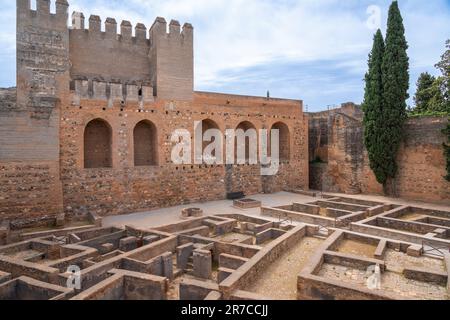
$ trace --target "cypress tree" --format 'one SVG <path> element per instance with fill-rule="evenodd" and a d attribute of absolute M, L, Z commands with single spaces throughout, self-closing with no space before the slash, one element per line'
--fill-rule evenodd
<path fill-rule="evenodd" d="M 381 134 L 383 126 L 380 115 L 382 114 L 383 106 L 382 64 L 385 49 L 384 40 L 380 29 L 374 36 L 373 48 L 369 56 L 368 64 L 369 70 L 365 77 L 365 94 L 362 106 L 364 113 L 364 142 L 369 156 L 370 166 L 375 175 L 380 183 L 384 183 L 386 178 L 383 165 L 384 160 L 382 146 L 379 145 L 378 138 Z"/>
<path fill-rule="evenodd" d="M 380 176 L 379 182 L 383 184 L 387 193 L 389 185 L 393 186 L 390 191 L 394 195 L 396 194 L 394 180 L 398 169 L 397 156 L 402 140 L 403 126 L 407 116 L 407 106 L 406 101 L 409 97 L 408 93 L 409 85 L 409 59 L 407 53 L 408 46 L 405 36 L 405 30 L 402 17 L 398 6 L 398 2 L 394 1 L 391 5 L 389 10 L 385 51 L 382 66 L 383 94 L 383 106 L 381 115 L 382 119 L 383 129 L 380 133 L 379 137 L 380 150 L 382 153 L 384 174 Z"/>

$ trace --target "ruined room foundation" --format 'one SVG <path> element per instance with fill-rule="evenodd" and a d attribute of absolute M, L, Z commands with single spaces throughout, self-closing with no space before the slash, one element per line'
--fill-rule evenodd
<path fill-rule="evenodd" d="M 233 201 L 199 205 L 194 212 L 205 211 L 203 216 L 183 216 L 178 206 L 165 211 L 173 212 L 171 222 L 158 224 L 157 212 L 101 219 L 97 217 L 96 224 L 80 226 L 64 226 L 35 230 L 24 229 L 23 233 L 8 233 L 5 238 L 8 244 L 0 247 L 0 299 L 67 300 L 317 300 L 449 300 L 450 240 L 450 210 L 437 210 L 433 206 L 417 207 L 377 200 L 325 194 L 314 197 L 289 193 L 255 197 L 263 206 L 248 209 L 236 208 Z M 75 266 L 79 269 L 81 282 L 79 288 L 68 287 L 72 274 L 68 271 Z M 152 227 L 135 227 L 146 223 L 155 223 Z M 213 214 L 214 210 L 230 212 Z M 375 278 L 375 287 L 369 286 Z"/>

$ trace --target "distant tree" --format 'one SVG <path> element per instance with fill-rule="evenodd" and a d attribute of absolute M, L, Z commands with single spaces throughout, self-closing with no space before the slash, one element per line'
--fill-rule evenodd
<path fill-rule="evenodd" d="M 442 72 L 442 76 L 440 81 L 437 85 L 442 93 L 442 98 L 443 102 L 444 110 L 450 116 L 450 38 L 446 43 L 446 47 L 447 49 L 443 55 L 442 54 L 441 61 L 435 66 Z M 448 181 L 450 181 L 450 122 L 449 122 L 446 129 L 442 132 L 447 135 L 448 144 L 444 144 L 444 155 L 446 159 L 447 165 L 446 164 L 447 174 L 444 178 Z"/>
<path fill-rule="evenodd" d="M 417 90 L 415 95 L 414 100 L 416 107 L 413 112 L 420 113 L 428 111 L 430 106 L 430 102 L 433 98 L 434 94 L 432 89 L 433 85 L 436 80 L 436 78 L 427 72 L 421 74 L 417 82 Z"/>
<path fill-rule="evenodd" d="M 374 36 L 373 48 L 369 56 L 368 65 L 369 69 L 365 77 L 365 94 L 362 106 L 364 113 L 364 141 L 369 156 L 370 166 L 376 177 L 380 183 L 385 183 L 386 177 L 383 163 L 385 158 L 384 154 L 383 145 L 379 143 L 378 137 L 382 134 L 383 127 L 381 114 L 383 114 L 383 94 L 382 71 L 382 66 L 385 49 L 384 40 L 380 29 Z"/>
<path fill-rule="evenodd" d="M 435 67 L 441 71 L 442 75 L 436 78 L 427 73 L 422 73 L 417 82 L 417 91 L 414 99 L 416 107 L 408 112 L 417 115 L 431 113 L 445 113 L 450 114 L 450 40 L 447 40 L 446 44 L 447 50 L 442 56 L 440 61 Z"/>
<path fill-rule="evenodd" d="M 443 79 L 442 87 L 441 87 L 444 98 L 446 100 L 447 104 L 450 102 L 450 39 L 446 41 L 446 46 L 447 50 L 445 52 L 441 57 L 441 61 L 436 65 L 436 69 L 437 68 L 441 71 Z"/>
<path fill-rule="evenodd" d="M 389 10 L 385 51 L 382 66 L 383 94 L 383 107 L 380 115 L 383 128 L 378 137 L 383 159 L 381 173 L 377 178 L 379 182 L 383 184 L 385 193 L 396 196 L 394 179 L 398 171 L 397 156 L 403 137 L 403 129 L 404 123 L 407 117 L 407 106 L 406 101 L 409 97 L 408 93 L 409 85 L 409 59 L 407 53 L 408 45 L 405 36 L 405 30 L 402 17 L 398 6 L 398 2 L 394 1 L 391 5 Z"/>
<path fill-rule="evenodd" d="M 450 106 L 449 101 L 445 98 L 444 91 L 445 85 L 445 81 L 444 77 L 439 77 L 434 80 L 432 87 L 431 85 L 430 92 L 431 98 L 428 105 L 427 111 L 431 112 L 448 113 L 450 114 Z"/>

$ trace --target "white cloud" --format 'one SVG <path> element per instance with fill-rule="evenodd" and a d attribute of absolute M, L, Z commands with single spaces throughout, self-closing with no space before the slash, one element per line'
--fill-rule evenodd
<path fill-rule="evenodd" d="M 195 77 L 197 89 L 212 88 L 240 83 L 246 76 L 239 71 L 257 67 L 266 70 L 259 84 L 256 78 L 246 79 L 249 85 L 261 87 L 269 82 L 272 75 L 272 66 L 281 62 L 285 64 L 300 65 L 307 63 L 333 63 L 330 68 L 347 69 L 346 76 L 353 75 L 353 82 L 339 80 L 355 91 L 357 87 L 363 89 L 361 81 L 366 69 L 367 56 L 371 47 L 373 31 L 366 27 L 367 14 L 366 9 L 371 5 L 381 6 L 383 30 L 385 30 L 387 12 L 390 1 L 380 0 L 219 0 L 129 0 L 125 2 L 117 0 L 68 0 L 71 4 L 70 11 L 84 11 L 87 21 L 91 13 L 101 15 L 103 22 L 109 15 L 118 21 L 129 20 L 134 24 L 141 22 L 150 27 L 156 16 L 164 16 L 167 20 L 176 19 L 182 23 L 191 22 L 195 29 Z M 400 4 L 406 27 L 412 71 L 427 69 L 431 72 L 444 48 L 445 39 L 450 35 L 450 12 L 448 1 L 444 0 L 423 1 L 419 0 L 402 0 Z M 13 55 L 15 33 L 13 28 L 15 11 L 13 1 L 3 1 L 0 5 L 0 38 L 1 44 L 0 55 Z M 293 82 L 303 82 L 308 79 L 310 87 L 302 89 L 309 92 L 316 90 L 318 97 L 323 92 L 341 90 L 343 94 L 348 94 L 343 86 L 339 84 L 332 88 L 322 89 L 321 77 L 330 78 L 325 74 L 298 74 L 285 76 Z M 287 92 L 285 88 L 276 88 L 292 97 L 302 98 L 302 92 Z M 343 96 L 341 100 L 346 101 L 358 98 L 359 96 Z M 324 103 L 318 98 L 316 104 Z M 290 85 L 286 84 L 292 90 L 296 89 Z M 294 78 L 300 76 L 304 79 Z"/>

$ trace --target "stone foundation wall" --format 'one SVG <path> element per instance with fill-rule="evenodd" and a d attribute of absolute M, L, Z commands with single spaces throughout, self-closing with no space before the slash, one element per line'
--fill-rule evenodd
<path fill-rule="evenodd" d="M 50 162 L 12 162 L 4 163 L 0 162 L 0 218 L 2 221 L 15 220 L 22 220 L 22 223 L 35 223 L 46 222 L 49 218 L 53 218 L 62 212 L 62 191 L 61 184 L 59 180 L 59 172 L 57 164 Z"/>
<path fill-rule="evenodd" d="M 159 16 L 149 28 L 139 23 L 134 26 L 128 21 L 119 22 L 113 18 L 106 18 L 104 32 L 100 16 L 92 15 L 88 18 L 79 12 L 73 12 L 72 25 L 68 28 L 69 6 L 68 1 L 55 1 L 55 14 L 50 9 L 51 1 L 39 0 L 35 9 L 31 8 L 29 0 L 17 0 L 17 89 L 0 89 L 0 221 L 8 219 L 41 220 L 65 212 L 67 217 L 84 216 L 90 212 L 102 215 L 121 214 L 201 201 L 224 199 L 228 193 L 242 191 L 249 195 L 256 193 L 308 188 L 308 121 L 304 115 L 302 101 L 194 92 L 193 26 L 186 22 L 182 27 L 176 19 L 169 22 Z M 241 126 L 262 129 L 281 128 L 283 162 L 277 176 L 261 177 L 259 165 L 211 165 L 187 163 L 178 166 L 171 161 L 173 143 L 170 138 L 176 129 L 188 130 L 194 138 L 194 121 L 203 121 L 224 133 L 228 129 L 236 129 Z M 122 64 L 112 66 L 118 57 Z M 134 143 L 135 135 L 141 140 Z M 134 131 L 138 124 L 141 130 Z"/>
<path fill-rule="evenodd" d="M 5 90 L 0 90 L 0 221 L 20 219 L 25 223 L 44 221 L 49 217 L 54 217 L 62 212 L 62 194 L 61 183 L 59 179 L 59 163 L 58 159 L 59 153 L 57 129 L 59 120 L 59 112 L 55 109 L 48 120 L 32 119 L 27 111 L 19 110 L 16 103 L 16 88 Z"/>
<path fill-rule="evenodd" d="M 60 161 L 40 161 L 31 159 L 26 161 L 14 161 L 7 159 L 0 163 L 0 212 L 2 220 L 19 219 L 29 222 L 45 221 L 65 211 L 67 218 L 86 216 L 89 212 L 105 215 L 121 214 L 195 202 L 225 199 L 228 192 L 244 191 L 248 195 L 264 192 L 276 192 L 285 189 L 308 188 L 307 134 L 308 123 L 302 112 L 301 102 L 295 101 L 200 93 L 196 93 L 194 102 L 178 102 L 158 101 L 146 104 L 142 110 L 137 103 L 123 106 L 118 102 L 112 107 L 108 107 L 108 101 L 77 100 L 73 92 L 62 100 L 59 143 Z M 175 129 L 187 129 L 194 137 L 194 121 L 199 121 L 209 119 L 215 122 L 221 132 L 235 128 L 243 121 L 250 121 L 257 129 L 270 129 L 274 123 L 282 122 L 288 125 L 290 137 L 290 160 L 282 162 L 277 176 L 261 176 L 261 165 L 174 165 L 171 160 L 172 147 L 171 136 Z M 107 122 L 111 129 L 112 168 L 85 169 L 84 148 L 84 134 L 87 123 L 96 118 Z M 155 124 L 157 138 L 156 165 L 135 167 L 134 162 L 133 128 L 143 119 Z"/>
<path fill-rule="evenodd" d="M 383 187 L 378 184 L 373 173 L 370 168 L 368 155 L 363 142 L 363 135 L 362 116 L 356 111 L 352 111 L 351 105 L 347 104 L 341 109 L 315 114 L 310 117 L 310 161 L 314 160 L 322 155 L 324 163 L 310 163 L 310 188 L 327 192 L 340 192 L 350 194 L 366 193 L 371 194 L 383 194 Z M 444 179 L 445 171 L 445 162 L 442 145 L 446 137 L 440 132 L 447 124 L 447 118 L 439 118 L 428 117 L 409 119 L 405 126 L 405 139 L 399 152 L 398 159 L 399 169 L 395 184 L 397 193 L 400 197 L 428 201 L 444 201 L 450 199 L 450 184 Z M 355 110 L 360 109 L 353 105 Z"/>
<path fill-rule="evenodd" d="M 323 190 L 323 184 L 327 182 L 324 181 L 328 178 L 327 177 L 328 164 L 324 163 L 311 163 L 310 166 L 310 183 L 309 185 L 312 190 Z"/>
<path fill-rule="evenodd" d="M 78 216 L 93 212 L 103 215 L 120 214 L 195 202 L 225 199 L 228 192 L 244 191 L 248 195 L 259 193 L 265 191 L 275 192 L 288 188 L 308 188 L 307 141 L 307 121 L 302 112 L 300 103 L 296 101 L 258 98 L 202 93 L 196 93 L 194 102 L 158 101 L 145 105 L 143 109 L 131 103 L 124 107 L 118 104 L 108 109 L 106 101 L 81 100 L 79 104 L 67 103 L 62 109 L 61 133 L 60 137 L 61 149 L 61 176 L 65 211 L 68 216 Z M 250 121 L 257 129 L 270 128 L 277 122 L 283 122 L 289 127 L 291 160 L 282 163 L 277 176 L 262 177 L 260 165 L 200 165 L 196 164 L 174 165 L 171 159 L 172 146 L 171 135 L 177 129 L 187 129 L 194 138 L 194 121 L 201 121 L 206 119 L 212 120 L 222 133 L 227 129 L 235 129 L 243 121 Z M 111 128 L 112 136 L 112 168 L 96 169 L 85 169 L 83 157 L 83 136 L 86 125 L 93 119 L 101 119 L 107 122 Z M 136 124 L 143 120 L 151 121 L 156 128 L 158 150 L 157 155 L 157 166 L 134 167 L 134 153 L 133 130 Z"/>
<path fill-rule="evenodd" d="M 443 143 L 446 142 L 446 136 L 440 132 L 446 127 L 448 121 L 447 118 L 438 118 L 427 117 L 410 119 L 405 126 L 405 139 L 398 156 L 399 171 L 396 180 L 396 186 L 400 193 L 409 198 L 434 201 L 445 200 L 449 201 L 450 197 L 450 183 L 443 178 L 446 174 L 446 163 L 443 152 Z M 368 178 L 363 189 L 371 192 L 376 191 L 379 186 L 374 185 Z"/>

